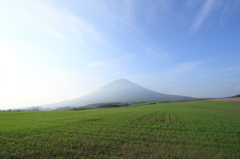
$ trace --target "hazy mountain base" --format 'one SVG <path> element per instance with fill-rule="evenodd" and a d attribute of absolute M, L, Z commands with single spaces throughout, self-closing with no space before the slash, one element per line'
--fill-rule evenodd
<path fill-rule="evenodd" d="M 99 103 L 118 102 L 123 103 L 152 102 L 156 101 L 167 102 L 174 102 L 185 101 L 196 100 L 196 98 L 188 97 L 187 96 L 171 95 L 160 93 L 144 88 L 141 86 L 131 82 L 125 79 L 121 79 L 112 82 L 89 94 L 79 98 L 70 100 L 66 100 L 59 103 L 56 103 L 44 105 L 40 105 L 39 107 L 48 108 L 68 107 L 78 107 L 90 104 Z"/>
<path fill-rule="evenodd" d="M 156 103 L 170 103 L 173 101 L 137 101 L 133 102 L 135 101 L 131 101 L 127 103 L 114 102 L 100 103 L 89 104 L 85 106 L 75 107 L 70 107 L 68 106 L 64 107 L 60 107 L 53 109 L 49 109 L 52 110 L 81 110 L 95 108 L 105 108 L 120 107 L 124 107 L 130 105 L 139 104 Z M 179 102 L 194 101 L 192 100 L 183 100 L 181 101 L 177 101 Z M 41 109 L 38 110 L 42 111 Z"/>

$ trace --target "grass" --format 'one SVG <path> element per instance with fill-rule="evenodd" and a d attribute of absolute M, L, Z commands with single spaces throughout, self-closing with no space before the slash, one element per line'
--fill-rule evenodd
<path fill-rule="evenodd" d="M 0 112 L 0 158 L 145 158 L 170 158 L 174 159 L 183 158 L 187 158 L 191 159 L 196 158 L 217 158 L 215 159 L 230 158 L 235 159 L 240 157 L 240 104 L 232 103 L 225 103 L 209 101 L 197 101 L 193 102 L 169 103 L 160 104 L 143 105 L 136 107 L 127 107 L 95 110 L 73 111 L 30 112 Z"/>

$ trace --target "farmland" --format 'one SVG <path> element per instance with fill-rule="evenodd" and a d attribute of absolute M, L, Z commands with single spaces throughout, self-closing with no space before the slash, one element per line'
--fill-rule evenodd
<path fill-rule="evenodd" d="M 218 159 L 225 158 L 240 158 L 240 104 L 236 103 L 226 103 L 210 101 L 196 101 L 192 102 L 168 103 L 161 104 L 143 105 L 135 107 L 126 107 L 105 109 L 93 110 L 69 111 L 33 112 L 0 112 L 0 158 L 157 158 L 171 158 L 175 159 L 180 158 L 207 158 L 205 159 L 214 158 Z"/>

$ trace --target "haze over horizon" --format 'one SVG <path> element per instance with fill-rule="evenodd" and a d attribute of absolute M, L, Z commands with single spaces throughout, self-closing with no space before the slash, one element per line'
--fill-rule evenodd
<path fill-rule="evenodd" d="M 115 1 L 104 0 L 100 1 L 84 0 L 79 1 L 47 0 L 13 0 L 11 1 L 0 1 L 0 71 L 1 75 L 0 82 L 0 109 L 23 107 L 54 103 L 83 96 L 117 79 L 127 79 L 144 87 L 162 93 L 202 98 L 209 97 L 225 97 L 240 94 L 240 0 L 227 1 L 207 0 L 160 0 L 138 1 L 133 0 Z"/>

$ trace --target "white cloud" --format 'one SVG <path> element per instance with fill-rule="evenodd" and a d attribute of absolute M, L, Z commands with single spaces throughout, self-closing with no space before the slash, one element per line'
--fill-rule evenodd
<path fill-rule="evenodd" d="M 239 86 L 235 88 L 233 89 L 235 90 L 240 90 L 240 86 Z"/>
<path fill-rule="evenodd" d="M 193 31 L 197 31 L 201 26 L 205 19 L 207 18 L 211 11 L 213 7 L 215 0 L 206 0 L 202 8 L 198 14 L 196 19 L 194 23 L 191 27 L 192 32 Z"/>

